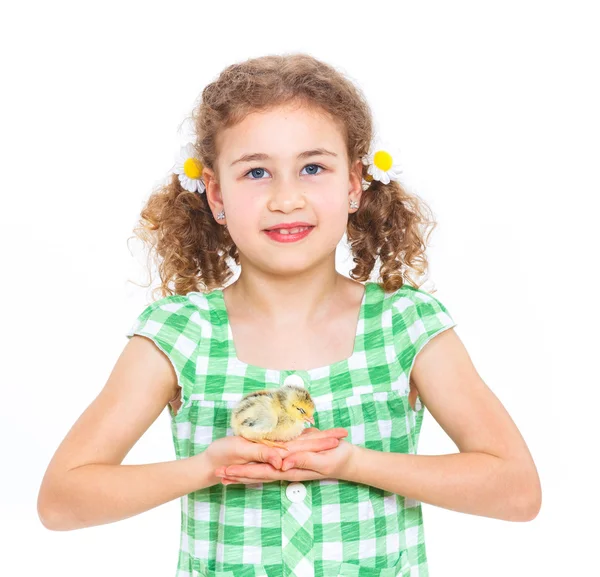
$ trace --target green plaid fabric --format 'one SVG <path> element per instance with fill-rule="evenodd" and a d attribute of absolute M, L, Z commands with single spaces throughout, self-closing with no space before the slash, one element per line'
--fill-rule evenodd
<path fill-rule="evenodd" d="M 386 294 L 378 283 L 366 282 L 353 353 L 348 359 L 310 370 L 275 370 L 246 364 L 237 358 L 221 289 L 163 297 L 143 310 L 126 336 L 144 335 L 169 357 L 182 387 L 182 405 L 176 415 L 169 404 L 173 440 L 177 459 L 186 458 L 204 451 L 213 440 L 233 434 L 229 426 L 230 411 L 243 395 L 259 389 L 280 387 L 291 379 L 301 379 L 316 403 L 315 425 L 322 430 L 341 426 L 348 430 L 347 442 L 378 451 L 416 454 L 424 408 L 418 400 L 415 412 L 408 403 L 409 377 L 416 355 L 432 337 L 456 325 L 443 304 L 429 293 L 408 285 Z M 421 503 L 378 488 L 334 479 L 318 481 L 215 485 L 181 497 L 181 539 L 176 577 L 331 577 L 428 577 L 428 570 Z"/>

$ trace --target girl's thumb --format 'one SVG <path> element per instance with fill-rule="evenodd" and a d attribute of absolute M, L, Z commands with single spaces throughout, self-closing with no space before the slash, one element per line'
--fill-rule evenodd
<path fill-rule="evenodd" d="M 259 445 L 257 460 L 261 462 L 270 463 L 275 469 L 280 469 L 282 463 L 282 459 L 280 455 L 273 449 L 264 446 L 260 447 Z"/>
<path fill-rule="evenodd" d="M 304 469 L 311 469 L 316 470 L 317 463 L 312 460 L 318 460 L 318 455 L 307 453 L 309 452 L 297 452 L 292 456 L 285 459 L 281 467 L 281 471 L 286 471 L 292 468 L 292 467 Z"/>

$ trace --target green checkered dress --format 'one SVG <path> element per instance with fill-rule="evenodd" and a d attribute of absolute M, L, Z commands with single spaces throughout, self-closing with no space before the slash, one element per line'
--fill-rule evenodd
<path fill-rule="evenodd" d="M 172 434 L 178 460 L 203 452 L 212 441 L 232 433 L 229 424 L 230 410 L 245 393 L 266 388 L 277 388 L 288 382 L 304 383 L 316 403 L 315 426 L 322 430 L 341 426 L 348 430 L 347 442 L 378 451 L 416 454 L 424 408 L 418 400 L 415 412 L 408 403 L 409 377 L 416 355 L 433 336 L 456 325 L 443 304 L 429 293 L 408 285 L 386 294 L 378 283 L 366 282 L 352 355 L 348 359 L 310 370 L 276 370 L 250 365 L 237 359 L 222 290 L 167 296 L 147 306 L 126 336 L 137 334 L 151 338 L 172 362 L 182 390 L 182 405 L 176 415 L 169 404 Z M 397 577 L 428 577 L 428 570 L 421 503 L 378 488 L 334 479 L 309 481 L 216 485 L 181 496 L 181 539 L 176 577 Z"/>

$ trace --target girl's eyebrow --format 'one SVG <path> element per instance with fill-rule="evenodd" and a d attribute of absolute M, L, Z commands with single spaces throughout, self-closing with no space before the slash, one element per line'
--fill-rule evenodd
<path fill-rule="evenodd" d="M 250 153 L 242 156 L 233 162 L 229 165 L 232 166 L 240 162 L 247 162 L 255 160 L 267 160 L 271 158 L 265 153 Z M 319 156 L 328 155 L 336 157 L 339 155 L 326 149 L 322 148 L 318 148 L 316 149 L 310 150 L 302 152 L 298 155 L 298 158 L 305 158 L 313 156 Z"/>

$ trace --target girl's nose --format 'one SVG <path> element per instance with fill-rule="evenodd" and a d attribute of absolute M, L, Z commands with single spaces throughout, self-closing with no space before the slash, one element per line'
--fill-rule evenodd
<path fill-rule="evenodd" d="M 303 187 L 302 183 L 298 183 L 286 181 L 278 184 L 273 184 L 270 191 L 270 196 L 268 204 L 268 208 L 272 211 L 277 210 L 285 212 L 290 212 L 305 206 L 305 200 Z"/>

